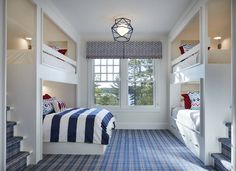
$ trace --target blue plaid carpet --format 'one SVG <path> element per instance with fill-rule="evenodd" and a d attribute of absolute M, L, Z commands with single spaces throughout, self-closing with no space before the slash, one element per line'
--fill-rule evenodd
<path fill-rule="evenodd" d="M 72 170 L 85 171 L 89 170 L 104 171 L 141 171 L 139 170 L 147 171 L 151 170 L 168 171 L 195 171 L 208 170 L 204 168 L 204 167 L 202 162 L 196 157 L 177 139 L 167 130 L 114 130 L 110 144 L 107 148 L 106 154 L 102 156 L 96 155 L 45 155 L 43 160 L 36 165 L 30 166 L 25 170 L 67 170 L 65 171 Z"/>

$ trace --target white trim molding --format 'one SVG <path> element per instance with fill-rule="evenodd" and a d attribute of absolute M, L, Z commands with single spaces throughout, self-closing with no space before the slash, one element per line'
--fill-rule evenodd
<path fill-rule="evenodd" d="M 6 59 L 5 61 L 6 57 L 6 1 L 4 0 L 0 0 L 0 70 L 1 68 L 0 75 L 0 135 L 1 139 L 0 144 L 0 170 L 5 170 L 6 168 Z"/>
<path fill-rule="evenodd" d="M 146 130 L 144 129 L 151 130 L 168 129 L 169 127 L 169 123 L 167 122 L 156 122 L 158 123 L 154 122 L 153 123 L 151 122 L 117 122 L 116 125 L 116 129 L 142 129 Z"/>
<path fill-rule="evenodd" d="M 120 87 L 120 104 L 116 106 L 106 106 L 98 105 L 94 104 L 94 75 L 94 59 L 89 59 L 88 62 L 88 86 L 87 93 L 89 98 L 88 99 L 88 106 L 91 107 L 100 107 L 109 109 L 112 111 L 121 111 L 125 112 L 132 111 L 152 111 L 159 112 L 160 110 L 160 99 L 159 95 L 161 90 L 160 89 L 160 80 L 161 82 L 160 76 L 162 73 L 160 66 L 161 60 L 159 59 L 153 59 L 153 68 L 154 66 L 153 75 L 154 76 L 153 83 L 153 105 L 149 105 L 145 106 L 146 105 L 140 106 L 142 105 L 132 106 L 128 105 L 128 94 L 127 96 L 128 90 L 128 75 L 127 77 L 128 69 L 128 60 L 126 59 L 120 59 Z"/>
<path fill-rule="evenodd" d="M 232 6 L 231 10 L 231 14 L 232 18 L 231 17 L 232 25 L 231 23 L 232 41 L 232 55 L 231 59 L 232 63 L 232 109 L 233 119 L 232 134 L 232 145 L 231 152 L 232 150 L 231 156 L 232 170 L 236 170 L 236 133 L 236 88 L 235 90 L 236 84 L 236 74 L 235 76 L 236 70 L 236 47 L 235 49 L 236 43 L 236 2 L 235 0 L 231 0 Z"/>
<path fill-rule="evenodd" d="M 79 155 L 102 155 L 105 153 L 107 146 L 108 145 L 92 144 L 88 143 L 68 142 L 55 142 L 57 143 L 49 142 L 44 142 L 43 145 L 43 154 L 70 154 Z"/>

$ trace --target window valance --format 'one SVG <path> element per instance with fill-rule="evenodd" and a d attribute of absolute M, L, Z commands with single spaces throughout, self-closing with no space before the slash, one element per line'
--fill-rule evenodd
<path fill-rule="evenodd" d="M 87 42 L 87 58 L 90 59 L 99 59 L 104 58 L 102 59 L 108 58 L 112 59 L 117 58 L 121 59 L 122 58 L 141 58 L 145 59 L 146 58 L 157 59 L 161 59 L 162 57 L 162 44 L 159 40 L 158 42 L 125 42 L 127 43 L 119 42 Z"/>

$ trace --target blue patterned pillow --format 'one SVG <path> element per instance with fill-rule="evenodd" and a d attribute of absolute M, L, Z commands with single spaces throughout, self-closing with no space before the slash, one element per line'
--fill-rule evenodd
<path fill-rule="evenodd" d="M 200 93 L 197 91 L 193 92 L 188 92 L 189 97 L 191 101 L 191 109 L 194 110 L 200 110 Z"/>
<path fill-rule="evenodd" d="M 45 114 L 49 114 L 54 112 L 53 104 L 51 103 L 53 103 L 53 99 L 52 98 L 50 99 L 44 99 L 43 102 L 43 112 L 44 116 Z"/>

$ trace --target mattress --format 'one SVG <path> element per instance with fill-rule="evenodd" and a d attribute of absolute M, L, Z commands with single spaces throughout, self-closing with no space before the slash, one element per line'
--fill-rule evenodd
<path fill-rule="evenodd" d="M 183 107 L 176 107 L 172 109 L 172 117 L 178 121 L 178 122 L 187 127 L 191 129 L 196 131 L 200 131 L 200 110 L 196 110 L 186 109 Z"/>

